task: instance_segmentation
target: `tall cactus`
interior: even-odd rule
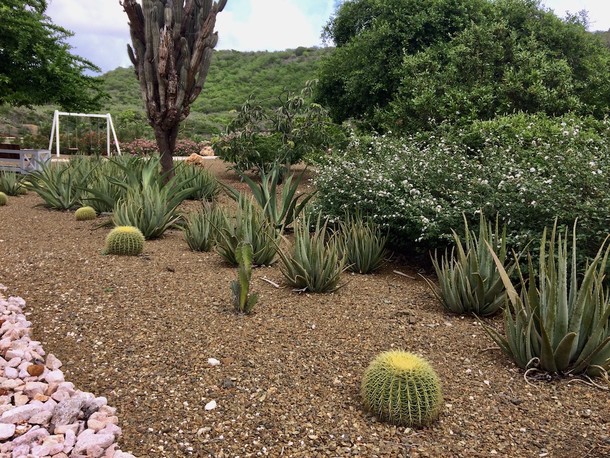
[[[189,114],[191,105],[201,92],[210,67],[213,50],[218,41],[218,33],[214,31],[217,14],[224,9],[228,0],[142,0],[141,5],[135,0],[123,0],[119,2],[128,16],[132,45],[128,45],[128,53],[133,65],[138,79],[149,123],[153,128],[160,153],[163,171],[170,177],[173,164],[173,157],[179,125]]]

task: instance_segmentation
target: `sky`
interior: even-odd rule
[[[224,11],[218,15],[216,27],[220,37],[217,49],[232,49],[242,51],[265,50],[281,50],[305,46],[322,46],[321,33],[322,29],[334,12],[336,0],[229,0]],[[54,23],[75,33],[68,41],[73,48],[72,52],[93,62],[105,72],[121,66],[126,67],[131,65],[126,53],[126,45],[130,42],[127,18],[118,0],[50,0],[46,13]],[[565,17],[565,12],[576,13],[582,10],[588,10],[591,30],[610,30],[610,0],[542,0],[543,4],[561,17]]]

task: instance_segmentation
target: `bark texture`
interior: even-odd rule
[[[142,98],[144,102],[148,120],[154,130],[162,161],[163,172],[171,175],[177,134],[179,125],[189,114],[191,105],[201,92],[208,73],[214,48],[218,41],[218,34],[214,31],[217,14],[224,9],[228,0],[142,0],[141,5],[135,0],[122,0],[120,4],[128,16],[132,45],[128,45],[128,54],[134,66],[136,76],[139,81]]]

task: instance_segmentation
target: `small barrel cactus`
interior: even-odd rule
[[[437,418],[442,404],[442,391],[439,379],[436,373],[427,361],[411,353],[400,351],[390,351],[379,354],[371,363],[364,373],[361,388],[361,392],[366,409],[381,419],[395,424],[414,427],[427,425]]]
[[[0,206],[2,206],[6,205],[8,201],[8,197],[7,196],[4,192],[0,192]]]
[[[106,244],[103,254],[124,255],[137,255],[142,252],[145,239],[142,233],[138,228],[131,226],[118,226],[111,231],[106,238]]]
[[[76,220],[79,221],[92,220],[96,218],[97,216],[95,209],[89,206],[85,206],[80,208],[76,210],[75,215]]]

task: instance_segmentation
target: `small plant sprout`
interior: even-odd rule
[[[252,271],[253,254],[252,245],[247,242],[240,242],[236,250],[236,256],[238,263],[238,277],[236,281],[232,281],[230,286],[233,296],[233,303],[235,308],[238,313],[250,314],[257,302],[258,298],[258,293],[249,294]]]

